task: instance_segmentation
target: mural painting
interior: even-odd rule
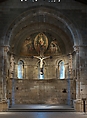
[[[50,44],[49,47],[48,52],[54,55],[58,54],[59,52],[60,54],[60,49],[58,43],[59,42],[55,39],[53,39]]]
[[[33,46],[33,42],[31,38],[27,38],[24,42],[22,47],[21,54],[24,55],[32,55],[32,53],[36,53],[33,51],[35,51]]]
[[[43,55],[46,50],[47,50],[48,44],[48,40],[45,34],[41,33],[39,33],[35,38],[34,42],[34,46],[36,50],[39,55]]]
[[[22,55],[32,56],[36,55],[43,56],[46,54],[46,55],[50,54],[51,55],[56,55],[61,52],[60,51],[59,45],[57,39],[54,38],[54,39],[50,41],[50,38],[49,41],[47,37],[44,33],[40,33],[38,34],[34,37],[30,37],[25,40],[22,47],[21,52]]]

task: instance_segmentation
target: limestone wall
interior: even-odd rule
[[[33,80],[25,79],[21,80],[17,79],[12,79],[10,80],[9,81],[9,86],[8,97],[10,101],[10,104],[69,104],[69,100],[71,105],[72,104],[72,100],[70,99],[76,99],[74,98],[73,98],[75,93],[74,94],[73,86],[73,82],[71,79],[69,84],[68,80],[59,80],[55,79],[47,80]]]

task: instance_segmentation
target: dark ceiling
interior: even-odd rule
[[[3,2],[8,0],[0,0],[0,2]]]
[[[80,2],[86,4],[87,4],[87,0],[76,0],[74,1]]]
[[[87,0],[73,0],[79,2],[80,2],[84,4],[87,4]],[[6,1],[8,0],[0,0],[0,3]]]

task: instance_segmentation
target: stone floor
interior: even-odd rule
[[[63,106],[59,105],[16,105],[12,106],[10,109],[9,108],[7,112],[0,112],[0,118],[87,118],[87,113],[77,112],[71,112],[72,108],[70,106],[64,105]],[[32,109],[32,113],[31,111],[26,111],[30,109],[31,109]],[[59,108],[59,111],[56,111],[56,109],[58,110]],[[42,110],[41,112],[40,110],[41,108]],[[67,111],[67,112],[64,111],[68,110]],[[39,111],[37,111],[38,110],[39,108]],[[35,110],[36,108],[36,111]],[[45,110],[47,111],[44,111]],[[49,111],[50,110],[52,111]]]
[[[0,118],[87,118],[87,114],[82,113],[78,112],[0,112]]]

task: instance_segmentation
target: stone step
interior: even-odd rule
[[[76,112],[73,110],[62,109],[58,110],[60,109],[17,109],[13,110],[15,109],[11,109],[7,111],[10,112]]]
[[[8,109],[9,112],[75,112],[74,108],[72,108],[69,106],[64,106],[50,105],[15,105]]]

